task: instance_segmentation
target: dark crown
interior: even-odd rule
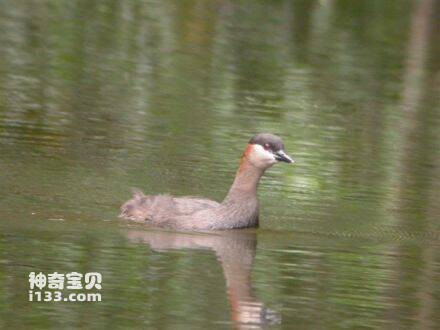
[[[273,151],[285,150],[284,149],[284,145],[281,138],[275,135],[267,133],[260,133],[251,138],[249,142],[251,144],[258,144],[264,147],[269,146],[269,148]]]

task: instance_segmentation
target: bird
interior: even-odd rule
[[[258,227],[259,223],[259,207],[257,191],[259,181],[267,169],[280,162],[293,163],[294,161],[284,150],[284,145],[282,140],[279,136],[268,133],[260,133],[255,135],[250,139],[243,152],[235,178],[224,200],[220,203],[206,198],[187,196],[178,197],[166,194],[154,195],[145,195],[141,190],[135,190],[132,198],[124,203],[121,207],[120,218],[148,224],[154,227],[187,231],[204,231],[236,229]]]

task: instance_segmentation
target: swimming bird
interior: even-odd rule
[[[120,217],[126,219],[149,224],[158,227],[183,230],[219,230],[258,227],[259,215],[257,189],[260,179],[266,170],[275,164],[280,162],[293,163],[293,159],[284,152],[284,145],[281,138],[275,135],[267,133],[260,133],[251,138],[244,151],[234,180],[230,189],[224,200],[220,203],[204,198],[188,196],[178,197],[167,195],[145,195],[140,191],[135,191],[133,197],[122,205]]]

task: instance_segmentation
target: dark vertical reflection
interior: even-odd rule
[[[230,27],[233,67],[235,76],[234,83],[235,112],[248,111],[248,118],[252,123],[254,119],[253,114],[257,113],[269,119],[281,117],[284,111],[280,105],[284,98],[284,88],[283,84],[285,75],[282,64],[285,53],[284,47],[278,47],[278,43],[283,43],[285,34],[285,27],[281,19],[284,9],[281,2],[268,3],[264,5],[260,3],[253,6],[253,10],[248,10],[248,2],[231,4]]]
[[[249,231],[236,231],[222,232],[211,234],[183,234],[167,232],[153,231],[130,231],[127,235],[130,240],[134,242],[139,242],[148,244],[153,250],[162,251],[174,249],[205,249],[212,250],[216,255],[220,263],[226,282],[227,293],[229,298],[231,309],[232,320],[238,328],[257,327],[280,322],[279,316],[265,306],[262,302],[255,298],[252,289],[251,274],[256,251],[257,240],[256,233]]]
[[[312,0],[301,0],[297,1],[287,1],[285,2],[289,26],[289,32],[291,40],[289,43],[296,62],[300,63],[308,61],[308,55],[310,48],[313,15],[315,14],[316,6],[318,5],[318,1]]]
[[[396,200],[398,211],[396,218],[400,225],[421,233],[429,233],[432,229],[434,204],[439,204],[438,186],[439,174],[437,165],[439,157],[439,136],[438,125],[439,116],[435,105],[430,102],[433,96],[430,86],[433,80],[432,75],[435,71],[429,71],[428,53],[429,47],[436,37],[434,32],[435,19],[438,15],[439,6],[433,0],[415,1],[413,12],[405,65],[401,106],[402,115],[399,130],[399,149],[397,166],[400,170],[397,179],[397,191]],[[397,326],[413,326],[418,322],[425,328],[432,328],[435,323],[435,311],[437,303],[434,298],[435,287],[434,283],[438,282],[439,276],[434,270],[435,261],[439,256],[436,248],[428,244],[420,246],[408,245],[399,246],[398,255],[411,255],[413,262],[406,262],[402,259],[396,266],[395,275],[399,280],[393,293],[393,297],[398,301],[405,297],[413,300],[414,304],[399,308],[393,309],[392,314]],[[437,109],[439,104],[437,100]]]

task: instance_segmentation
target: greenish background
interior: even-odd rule
[[[345,329],[362,328],[417,329],[438,328],[440,321],[440,33],[440,1],[436,0],[208,1],[52,1],[2,0],[0,10],[0,328],[113,328],[195,329],[245,327],[234,318],[234,291],[242,301],[266,306],[277,315],[273,328]],[[221,200],[230,186],[243,148],[253,134],[266,131],[282,135],[288,152],[297,160],[294,166],[274,166],[263,179],[259,188],[261,229],[222,239],[190,237],[174,233],[162,234],[117,219],[119,205],[130,196],[130,187],[140,187],[147,193],[192,194]],[[28,302],[28,274],[32,272],[101,272],[103,276],[102,303]]]

